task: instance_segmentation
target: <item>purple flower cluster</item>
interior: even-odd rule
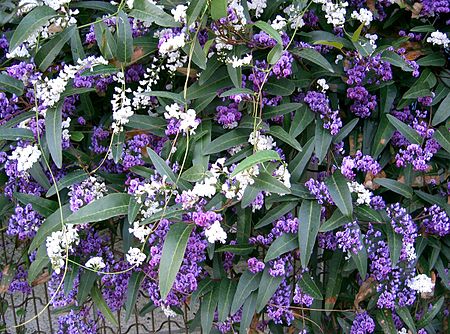
[[[58,329],[57,334],[64,334],[68,333],[75,334],[93,334],[98,333],[97,329],[97,325],[95,321],[91,317],[88,307],[83,307],[80,311],[72,310],[68,313],[59,317],[58,320]]]
[[[331,205],[335,203],[332,199],[327,186],[326,186],[324,182],[311,178],[305,184],[305,185],[309,191],[317,200],[319,204],[329,204]]]
[[[264,270],[265,266],[264,262],[261,261],[254,257],[251,258],[247,260],[247,264],[249,271],[255,274]]]
[[[428,208],[425,208],[424,213],[426,214],[426,218],[424,218],[422,223],[425,227],[426,232],[432,234],[442,237],[447,236],[450,232],[450,220],[448,215],[445,210],[436,204]]]
[[[314,300],[315,299],[308,294],[303,291],[302,290],[297,284],[295,287],[295,289],[293,298],[293,302],[301,306],[310,307],[312,304]]]
[[[273,320],[275,324],[280,324],[285,323],[289,326],[294,319],[293,312],[289,309],[291,298],[292,288],[290,284],[288,284],[287,280],[284,278],[280,285],[274,294],[268,302],[267,311],[268,316]]]
[[[226,129],[231,129],[237,127],[238,123],[240,120],[242,116],[242,114],[239,110],[239,104],[237,103],[233,102],[231,103],[227,105],[229,106],[217,106],[216,109],[217,113],[215,117],[216,121],[220,124]]]
[[[42,217],[35,211],[33,209],[31,204],[27,204],[24,208],[20,205],[17,205],[14,211],[9,220],[8,227],[6,233],[11,236],[17,236],[19,240],[32,239],[35,235],[39,227],[43,221]]]
[[[350,106],[350,110],[357,116],[362,118],[366,118],[370,116],[372,111],[374,111],[377,105],[376,99],[376,95],[370,95],[367,89],[362,86],[354,86],[356,87],[351,87],[347,89],[347,97],[355,102]]]
[[[344,157],[341,166],[341,172],[347,179],[351,180],[355,180],[356,175],[354,171],[355,170],[367,173],[368,171],[373,175],[377,175],[381,170],[380,164],[369,155],[363,155],[361,151],[357,150],[354,157],[348,156]]]
[[[344,225],[343,230],[336,232],[336,241],[338,248],[342,249],[343,252],[350,252],[356,255],[363,247],[361,243],[360,232],[359,227],[357,221]]]
[[[375,328],[375,324],[373,319],[371,318],[367,312],[360,312],[362,313],[357,313],[351,327],[350,334],[369,334],[374,332]]]
[[[332,135],[336,135],[342,127],[342,121],[339,116],[339,110],[332,111],[328,97],[323,93],[315,91],[308,91],[303,101],[310,107],[310,109],[314,112],[320,115],[320,117],[324,122],[323,127],[329,130]]]

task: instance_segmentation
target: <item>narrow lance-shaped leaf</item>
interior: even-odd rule
[[[434,114],[432,121],[432,125],[435,126],[449,119],[450,117],[450,94],[448,94],[444,100],[443,100]]]
[[[307,200],[303,200],[302,204],[299,211],[299,223],[298,236],[300,252],[300,256],[302,267],[306,268],[310,259],[319,229],[320,225],[321,211],[321,206],[315,201]]]
[[[346,216],[351,216],[353,212],[352,197],[346,180],[338,170],[333,175],[326,180],[326,184],[332,198],[336,205],[342,213]]]
[[[54,107],[47,110],[45,118],[45,125],[46,129],[45,134],[49,150],[55,164],[58,168],[62,168],[62,111],[63,99]]]
[[[136,304],[137,297],[138,295],[141,282],[145,276],[143,272],[133,272],[129,280],[127,290],[127,298],[125,303],[125,307],[126,311],[125,320],[128,321]]]
[[[238,164],[231,174],[231,178],[235,176],[239,173],[259,163],[261,163],[269,161],[278,161],[280,158],[278,153],[272,150],[261,150],[263,151],[258,151],[256,152],[252,155],[248,157]]]
[[[38,66],[40,70],[44,72],[52,63],[63,47],[71,38],[76,31],[75,26],[70,26],[58,34],[45,44],[39,49],[35,56],[35,61]]]
[[[386,178],[376,178],[375,177],[374,182],[392,191],[406,197],[407,198],[411,198],[413,193],[413,191],[411,187],[403,183],[399,182],[398,181]]]
[[[292,251],[298,247],[298,238],[296,234],[290,233],[283,233],[280,237],[276,238],[270,246],[264,259],[264,263],[274,259],[283,254]]]
[[[230,280],[226,278],[223,278],[219,287],[218,311],[218,318],[219,322],[225,321],[229,315],[231,306],[236,289],[236,282]]]
[[[117,25],[117,44],[116,55],[118,60],[124,63],[127,63],[131,61],[133,50],[133,40],[131,28],[127,15],[121,10],[120,10],[117,17],[118,22]]]
[[[82,224],[101,221],[118,216],[125,215],[128,213],[128,207],[130,199],[130,195],[125,193],[113,193],[95,200],[87,205],[81,208],[68,217],[66,222],[70,224]]]
[[[57,192],[56,188],[60,191],[65,188],[77,183],[81,182],[88,178],[89,175],[83,170],[76,170],[67,174],[58,181],[57,180],[56,186],[52,185],[46,194],[46,197],[49,197],[53,195]]]
[[[227,0],[211,0],[211,16],[213,20],[217,20],[223,17],[227,16],[227,4],[228,6]]]
[[[262,274],[260,273],[254,274],[247,270],[241,276],[239,280],[235,295],[234,296],[232,305],[230,310],[230,314],[236,313],[243,304],[249,295],[259,287],[261,279]]]
[[[298,283],[302,291],[306,293],[312,297],[317,300],[322,300],[323,298],[322,294],[319,288],[316,283],[312,278],[310,274],[306,272],[302,274],[302,278],[300,279]]]
[[[413,144],[421,145],[422,141],[422,139],[420,135],[413,129],[395,117],[391,115],[387,115],[387,117],[389,121],[407,140]]]
[[[215,290],[213,290],[206,294],[203,298],[200,309],[201,317],[201,325],[203,333],[209,333],[212,327],[215,312],[218,300],[218,296]]]
[[[0,73],[0,89],[20,97],[23,93],[24,86],[22,81],[12,77],[4,73]]]
[[[298,51],[296,51],[293,53],[319,66],[332,73],[334,73],[334,69],[333,68],[326,58],[317,51],[314,49],[306,48]]]
[[[258,291],[258,294],[256,304],[256,311],[259,313],[266,306],[268,302],[280,285],[283,278],[282,276],[275,277],[269,274],[269,269],[270,268],[266,267],[263,272]]]
[[[287,194],[291,193],[291,190],[284,185],[283,183],[268,173],[264,172],[261,172],[254,181],[253,185],[252,186],[257,189],[261,191],[266,191],[271,193],[282,194]]]
[[[92,298],[96,307],[99,309],[102,314],[109,322],[115,326],[118,326],[118,323],[116,317],[108,306],[101,293],[98,287],[94,285],[94,286],[91,291]]]
[[[159,283],[161,298],[164,299],[166,298],[171,289],[184,257],[184,255],[189,237],[193,229],[193,225],[184,223],[177,223],[171,226],[164,242],[159,269]]]

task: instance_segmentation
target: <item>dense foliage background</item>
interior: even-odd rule
[[[0,118],[1,210],[5,234],[14,239],[20,253],[2,266],[0,294],[30,293],[33,285],[48,281],[51,307],[61,309],[58,333],[96,333],[96,324],[88,312],[94,308],[113,324],[116,320],[112,312],[123,308],[129,318],[140,289],[149,295],[146,308],[160,307],[169,318],[187,304],[197,314],[189,327],[207,332],[281,331],[288,326],[290,333],[441,333],[448,332],[450,231],[449,212],[450,111],[449,28],[450,1],[412,0],[315,0],[311,1],[253,0],[132,1],[7,0],[0,3]]]

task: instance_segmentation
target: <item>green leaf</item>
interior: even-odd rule
[[[88,178],[89,175],[84,171],[82,170],[76,170],[72,172],[70,172],[63,177],[56,183],[58,190],[59,191],[76,183],[82,182],[83,181]],[[52,185],[46,194],[46,198],[52,196],[56,194],[56,189],[55,185]]]
[[[362,23],[361,23],[353,34],[351,38],[352,43],[353,42],[357,42],[365,25],[365,22],[364,22]]]
[[[73,288],[75,279],[76,279],[79,273],[79,267],[77,264],[70,262],[67,269],[66,275],[64,279],[64,295],[67,296],[69,295]]]
[[[420,58],[415,62],[421,67],[432,66],[436,67],[440,67],[445,66],[446,60],[440,53],[432,53]]]
[[[81,73],[81,76],[85,76],[87,77],[101,75],[108,75],[115,74],[120,71],[118,70],[120,69],[115,66],[109,65],[98,65],[94,67]]]
[[[194,0],[190,2],[190,3],[187,10],[187,22],[186,26],[190,26],[196,21],[205,5],[207,1],[205,0]]]
[[[112,140],[111,150],[111,154],[113,158],[113,161],[117,164],[122,156],[123,148],[125,141],[126,132],[122,131],[118,133],[114,133],[114,136]]]
[[[251,253],[255,248],[255,246],[248,244],[237,244],[233,245],[225,245],[215,250],[215,253],[219,253],[228,252],[239,255],[247,255]]]
[[[352,120],[344,126],[343,126],[339,132],[333,139],[333,143],[338,143],[344,140],[352,131],[355,127],[359,121],[359,120],[360,119],[356,118]]]
[[[46,244],[44,243],[40,245],[36,254],[35,259],[30,265],[28,269],[27,281],[31,286],[31,284],[42,272],[44,268],[48,266],[50,261],[47,252]]]
[[[192,61],[200,68],[204,70],[206,66],[207,59],[203,49],[200,44],[198,38],[194,39],[194,44],[192,52]],[[190,44],[185,46],[185,48],[183,48],[188,56],[191,54],[191,50],[189,49],[193,46]]]
[[[378,157],[390,140],[392,136],[396,129],[387,119],[386,115],[382,115],[380,121],[377,131],[373,140],[373,144],[371,150],[371,155],[374,157]]]
[[[0,140],[10,140],[15,141],[19,139],[20,138],[25,139],[34,140],[34,136],[32,131],[28,129],[20,128],[5,128],[1,127],[0,130]]]
[[[213,56],[207,60],[207,65],[205,70],[201,72],[199,80],[200,87],[202,85],[215,74],[216,71],[222,66],[222,62],[217,61],[217,55],[215,55]],[[214,95],[216,95],[215,92]]]
[[[116,315],[114,315],[104,299],[98,287],[94,285],[91,291],[91,295],[94,303],[99,310],[105,318],[107,320],[112,324],[115,326],[118,326],[118,321],[117,323]]]
[[[231,304],[233,300],[234,295],[236,291],[236,282],[232,281],[227,278],[222,278],[219,288],[218,311],[218,318],[219,322],[225,321],[228,317],[230,313]]]
[[[426,83],[417,83],[411,87],[402,97],[404,99],[415,99],[421,97],[428,96],[432,96],[432,93],[429,87]]]
[[[381,223],[384,222],[383,218],[379,212],[365,205],[361,205],[354,208],[355,213],[357,218],[361,221],[373,222],[377,222]]]
[[[147,152],[154,166],[160,175],[164,176],[165,175],[169,181],[175,185],[179,186],[183,188],[186,188],[186,186],[180,179],[177,184],[177,180],[178,178],[172,170],[162,158],[153,150],[149,147],[147,147]]]
[[[268,211],[264,217],[256,224],[255,229],[258,229],[273,223],[273,222],[289,212],[297,206],[297,202],[285,202],[287,203],[282,203]]]
[[[297,235],[290,233],[284,233],[279,237],[275,239],[275,240],[270,246],[268,250],[264,259],[264,263],[274,259],[283,254],[292,251],[298,247]]]
[[[315,64],[332,73],[334,73],[334,70],[332,66],[324,56],[314,49],[308,48],[306,48],[301,50],[293,52],[295,54]]]
[[[363,237],[362,237],[361,233],[359,234],[360,238],[360,244],[362,245],[362,249],[358,251],[357,255],[352,252],[350,252],[352,261],[354,262],[357,268],[360,275],[360,277],[366,277],[367,272],[368,258],[366,249],[364,245]]]
[[[134,0],[133,8],[129,15],[143,21],[150,23],[154,23],[159,26],[168,27],[175,27],[179,26],[179,25],[170,14],[167,13],[162,9],[148,0]]]
[[[391,334],[397,332],[398,332],[395,326],[392,316],[392,312],[389,310],[379,310],[376,315],[376,318],[378,323],[381,327],[382,329],[385,334]]]
[[[389,113],[392,107],[397,94],[397,90],[396,85],[393,84],[382,87],[380,90],[380,109],[382,113],[387,114]]]
[[[291,125],[289,132],[292,136],[293,137],[295,138],[301,134],[314,119],[315,117],[314,113],[311,111],[307,105],[302,105],[295,113]]]
[[[302,151],[302,148],[299,142],[292,136],[288,133],[280,126],[271,126],[269,132],[269,134],[281,140],[289,145],[298,151]]]
[[[246,94],[253,95],[254,93],[255,92],[247,88],[232,88],[222,93],[219,97],[223,98],[226,97],[233,96],[231,95]]]
[[[353,213],[352,197],[346,180],[339,171],[335,171],[333,175],[326,180],[326,184],[333,200],[340,211],[346,216],[351,216]]]
[[[442,296],[432,307],[430,311],[429,309],[422,318],[417,324],[417,327],[421,328],[427,325],[434,319],[441,309],[443,305],[445,300],[445,296]]]
[[[183,210],[181,206],[175,205],[174,206],[166,208],[165,210],[161,210],[140,222],[141,225],[146,225],[164,218],[167,219],[176,219],[181,218],[181,217]]]
[[[230,310],[230,314],[235,314],[240,308],[244,303],[248,296],[260,286],[260,283],[262,274],[260,273],[254,274],[247,270],[241,276],[239,280],[233,300],[233,302]]]
[[[280,96],[289,96],[294,92],[295,88],[294,82],[290,80],[285,78],[278,79],[272,78],[270,78],[267,82],[265,86],[265,90],[268,94]]]
[[[185,170],[181,176],[184,180],[191,182],[197,182],[201,180],[205,177],[206,169],[201,165],[194,165],[188,169],[186,171]]]
[[[217,93],[218,90],[222,90],[226,88],[234,85],[231,80],[225,67],[223,67],[216,71],[215,75],[208,79],[204,84],[200,85],[199,82],[195,82],[194,84],[190,85],[187,91],[187,99],[192,100],[202,98],[209,96],[214,93]]]
[[[56,16],[56,12],[48,6],[37,6],[32,10],[21,20],[19,24],[14,31],[14,32],[9,43],[9,52],[12,52],[14,50],[30,37],[36,31],[40,28],[47,24],[50,19]]]
[[[102,11],[109,14],[114,14],[116,11],[116,6],[114,6],[108,2],[100,1],[96,1],[88,0],[90,1],[71,2],[70,5],[71,8],[84,8]]]
[[[264,191],[272,193],[281,194],[287,194],[291,193],[290,189],[286,187],[283,183],[274,177],[269,174],[265,172],[261,172],[256,178],[254,181],[253,186],[261,191]]]
[[[120,10],[117,17],[117,34],[116,38],[117,42],[116,47],[116,56],[119,61],[123,63],[127,63],[131,61],[132,56],[133,52],[133,40],[131,28],[127,15],[121,10]]]
[[[302,278],[300,279],[298,283],[303,292],[306,293],[312,297],[317,300],[323,300],[323,296],[320,290],[315,281],[314,281],[309,273],[306,272],[302,274]]]
[[[395,117],[391,115],[386,115],[388,120],[393,126],[396,129],[411,143],[414,144],[421,145],[422,141],[422,137],[412,128],[401,121],[399,120]]]
[[[449,119],[450,117],[450,94],[448,94],[444,100],[443,100],[434,114],[432,121],[432,125],[435,126]]]
[[[284,278],[281,276],[274,277],[269,274],[269,268],[267,267],[263,271],[262,276],[258,290],[256,305],[256,310],[259,314],[265,306],[278,288]]]
[[[413,191],[411,187],[403,183],[398,182],[398,181],[386,178],[376,178],[375,177],[374,182],[386,188],[407,198],[411,198],[413,193]]]
[[[211,0],[211,16],[213,20],[217,20],[223,17],[226,17],[227,15],[227,0]]]
[[[18,199],[23,205],[31,204],[33,209],[43,216],[48,217],[58,209],[58,203],[56,202],[33,195],[24,193],[15,192],[14,197]]]
[[[96,272],[89,270],[87,270],[80,275],[80,282],[78,288],[77,299],[78,305],[82,305],[87,298],[91,291],[98,276]]]
[[[24,121],[36,116],[36,112],[34,111],[27,111],[29,112],[24,112],[19,114],[3,124],[0,128],[0,135],[6,129],[12,128],[13,127],[19,124]],[[13,136],[13,140],[17,139]],[[1,79],[1,73],[0,75],[0,81]]]
[[[271,65],[276,64],[281,57],[283,53],[283,48],[281,44],[276,44],[269,52],[267,56],[267,62]]]
[[[252,210],[248,209],[236,208],[237,220],[237,229],[236,234],[237,234],[236,238],[238,244],[247,244],[251,234],[252,228]]]
[[[276,116],[281,116],[290,113],[299,109],[303,107],[305,107],[305,105],[301,103],[284,103],[278,106],[264,106],[262,118],[263,116],[263,119],[269,119]]]
[[[135,129],[145,130],[162,138],[165,134],[165,129],[167,125],[166,121],[159,117],[150,116],[146,115],[142,115],[134,114],[129,118],[129,122],[124,126]]]
[[[67,218],[67,224],[82,224],[106,220],[118,216],[127,215],[128,211],[128,207],[130,199],[130,195],[125,193],[113,193],[95,200],[87,205],[82,207]]]
[[[164,242],[159,269],[159,287],[162,300],[166,298],[172,287],[176,276],[183,260],[188,240],[194,226],[190,224],[182,223],[176,223],[171,226]]]
[[[244,130],[240,129],[235,129],[224,134],[213,140],[206,148],[204,152],[205,155],[214,154],[242,144],[246,143],[249,137],[249,131]]]
[[[402,236],[396,233],[391,225],[392,224],[386,224],[386,232],[390,255],[392,266],[396,266],[400,257],[402,246]]]
[[[300,252],[300,257],[301,263],[303,268],[306,268],[309,262],[320,226],[321,212],[321,206],[316,201],[308,200],[303,200],[299,212],[299,223],[298,236]]]
[[[135,272],[137,271],[133,272],[128,282],[127,292],[127,296],[125,304],[126,315],[125,316],[125,320],[128,321],[136,304],[136,301],[138,296],[141,283],[145,275],[143,272]]]
[[[423,25],[419,26],[416,26],[411,28],[410,31],[413,32],[434,32],[436,30],[433,25]]]
[[[403,57],[396,53],[397,52],[387,50],[383,52],[381,59],[395,66],[400,68],[404,71],[408,72],[412,72],[413,70],[409,64],[403,59]]]
[[[298,153],[288,166],[291,173],[291,180],[298,181],[303,173],[310,160],[311,157],[314,150],[315,137],[312,137],[304,146],[302,151]]]
[[[253,292],[246,300],[243,305],[239,331],[240,334],[247,334],[247,331],[250,326],[254,316],[256,309],[257,293]]]
[[[210,333],[214,319],[214,315],[218,301],[218,296],[215,290],[212,290],[204,296],[200,307],[201,321],[202,333]]]
[[[450,134],[448,130],[445,126],[442,126],[434,132],[434,136],[433,136],[444,149],[445,150],[449,153],[450,153]]]
[[[64,223],[60,220],[62,215],[63,220],[69,216],[73,212],[70,210],[70,206],[71,205],[67,204],[62,207],[62,210],[58,208],[54,213],[47,217],[39,228],[28,249],[29,254],[39,247],[41,244],[45,244],[46,238],[54,232],[62,229]]]
[[[322,120],[317,119],[316,121],[315,134],[314,139],[315,137],[315,152],[316,156],[319,161],[319,165],[321,163],[327,154],[327,153],[332,141],[332,137],[328,130],[324,129]]]
[[[257,164],[269,161],[274,161],[272,160],[278,161],[280,158],[278,153],[272,150],[261,150],[263,151],[258,151],[256,152],[252,155],[246,158],[241,162],[237,165],[231,174],[230,177],[235,177],[237,174],[250,168]]]
[[[241,208],[245,208],[249,206],[256,198],[261,191],[261,190],[252,185],[248,185],[245,189],[241,200]]]
[[[63,99],[61,99],[54,108],[51,108],[47,110],[45,118],[45,127],[46,129],[45,134],[48,146],[49,151],[55,164],[58,168],[62,168],[62,113]]]
[[[412,332],[414,334],[418,333],[416,327],[414,323],[414,319],[412,317],[408,308],[406,307],[402,307],[400,308],[396,308],[396,312]]]
[[[342,280],[342,265],[343,253],[338,251],[334,252],[329,262],[328,272],[326,284],[325,299],[325,309],[330,310],[334,309],[334,305],[336,304],[341,288]],[[330,311],[326,311],[327,315],[331,313]]]
[[[351,219],[347,216],[343,215],[340,210],[335,210],[330,218],[327,220],[320,226],[319,231],[321,232],[325,232],[334,230],[350,222]]]
[[[37,182],[45,189],[48,190],[51,186],[46,174],[45,174],[40,163],[34,163],[29,171],[30,174],[33,178]]]
[[[74,25],[68,27],[58,34],[45,44],[41,47],[40,47],[35,56],[35,62],[38,66],[43,73],[54,61],[57,56],[60,52],[64,45],[71,39],[74,34],[76,30]]]
[[[266,22],[262,21],[258,21],[254,23],[254,25],[265,32],[273,38],[278,44],[283,45],[283,42],[280,33],[276,30],[269,24]]]
[[[22,81],[12,77],[5,73],[0,73],[0,89],[20,97],[23,93],[24,86]]]
[[[104,22],[101,21],[94,24],[94,31],[97,43],[101,53],[105,58],[109,60],[114,58],[117,47],[116,41],[113,37],[111,32]]]

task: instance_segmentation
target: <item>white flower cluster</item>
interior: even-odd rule
[[[98,271],[106,267],[106,266],[102,258],[100,257],[92,257],[86,262],[85,266],[88,268],[90,268]]]
[[[318,79],[317,82],[318,87],[320,88],[323,93],[324,93],[329,89],[329,85],[327,83],[325,79],[321,78],[322,79]]]
[[[195,134],[195,131],[198,126],[200,122],[196,117],[196,113],[194,109],[189,109],[185,111],[176,103],[165,106],[166,113],[164,115],[166,119],[170,119],[174,118],[180,121],[180,125],[179,128],[186,134]]]
[[[288,189],[289,187],[290,189],[291,185],[290,179],[291,175],[290,173],[284,164],[281,164],[274,172],[274,177],[275,177],[281,181]]]
[[[153,106],[152,97],[142,94],[152,91],[152,87],[160,80],[159,74],[161,70],[161,66],[156,65],[157,60],[154,56],[149,62],[151,64],[150,67],[146,68],[146,73],[144,73],[144,80],[139,81],[139,85],[136,90],[133,90],[132,107],[136,110],[148,107],[152,108]]]
[[[67,117],[67,119],[61,123],[62,129],[62,139],[65,140],[69,140],[71,136],[68,128],[70,127],[71,119],[70,117]]]
[[[271,22],[272,29],[273,28],[278,31],[284,30],[283,29],[287,26],[286,19],[279,15],[275,16],[277,17]]]
[[[334,27],[343,26],[345,22],[346,10],[347,5],[348,7],[348,1],[339,1],[336,3],[334,3],[330,0],[312,0],[316,3],[322,4],[322,9],[325,13],[325,18],[327,19],[327,23],[332,24]]]
[[[131,106],[131,98],[127,97],[127,93],[132,93],[130,88],[127,89],[125,85],[125,78],[123,72],[118,72],[114,77],[113,75],[113,80],[119,83],[121,85],[114,88],[115,92],[112,97],[111,103],[112,107],[113,115],[113,121],[112,128],[115,134],[123,130],[123,126],[129,122],[129,118],[134,114],[133,110]]]
[[[377,47],[376,41],[378,40],[378,35],[374,34],[372,34],[367,33],[364,37],[368,39],[369,43],[371,46],[374,51]]]
[[[259,173],[259,169],[258,165],[255,165],[235,175],[231,182],[224,183],[222,186],[222,192],[226,198],[230,199],[237,198],[237,200],[241,200],[243,196],[245,190],[247,186],[253,184],[255,179]]]
[[[24,147],[17,146],[8,158],[10,160],[17,160],[17,172],[25,172],[31,168],[39,159],[41,155],[41,151],[38,149],[37,145],[28,145]]]
[[[224,243],[226,242],[227,235],[225,231],[223,229],[219,221],[215,221],[212,225],[205,230],[205,235],[209,243],[214,243],[217,241]]]
[[[224,167],[225,162],[225,158],[219,158],[216,162],[212,164],[210,169],[207,172],[205,178],[201,182],[197,182],[194,186],[191,193],[187,193],[190,197],[196,198],[193,196],[202,197],[206,197],[210,198],[215,195],[217,190],[216,187],[219,181],[220,174],[228,174],[228,170],[227,167]]]
[[[89,176],[88,178],[79,184],[79,186],[70,186],[68,195],[71,197],[77,198],[77,201],[81,201],[77,203],[79,208],[87,203],[82,202],[87,197],[91,197],[95,200],[100,198],[106,195],[108,191],[105,183],[102,178],[94,176]]]
[[[247,22],[244,12],[244,8],[241,4],[241,0],[228,0],[228,9],[233,11],[234,13],[233,19],[229,23],[232,29],[237,32],[244,30],[245,26]],[[227,35],[228,30],[224,27],[220,27],[221,33],[217,30],[214,31],[216,35],[215,41],[216,45],[215,46],[219,55],[224,51],[233,49],[233,45],[226,42],[228,41],[221,39],[221,34],[226,35],[228,39],[235,39],[235,36],[231,34]]]
[[[358,198],[357,199],[357,204],[360,205],[364,204],[369,205],[370,205],[372,194],[373,196],[372,192],[365,188],[364,185],[360,184],[357,182],[352,181],[347,183],[349,188],[351,192],[356,193],[357,193]]]
[[[410,261],[414,261],[417,257],[417,256],[414,245],[413,243],[406,243],[405,246],[405,251],[407,256],[407,260]]]
[[[300,4],[292,4],[288,6],[282,11],[288,16],[288,21],[290,24],[291,29],[302,28],[305,24],[305,23],[302,16],[303,12],[303,6],[300,6]]]
[[[187,14],[187,10],[188,6],[180,4],[181,5],[177,5],[173,10],[172,8],[171,13],[173,16],[175,21],[177,22],[184,23],[186,20]]]
[[[66,257],[68,252],[73,250],[72,246],[78,244],[79,238],[77,230],[74,226],[70,225],[64,225],[63,230],[54,232],[46,238],[46,242],[47,254],[51,261],[52,267],[58,275],[64,266]]]
[[[250,65],[250,64],[252,60],[252,56],[251,54],[247,54],[246,56],[241,59],[234,55],[233,54],[232,58],[227,58],[226,62],[229,64],[231,64],[233,68],[236,68],[241,67],[245,65]]]
[[[161,310],[164,312],[165,316],[169,318],[174,317],[177,315],[176,312],[173,311],[170,307],[163,304],[161,306]]]
[[[77,65],[65,65],[56,78],[50,79],[47,77],[42,81],[37,82],[36,87],[36,92],[37,98],[41,101],[43,106],[47,108],[54,106],[60,99],[61,95],[64,91],[68,82],[75,77],[76,73],[86,68],[92,68],[98,65],[107,65],[109,62],[102,57],[89,56],[83,60],[78,59]]]
[[[420,274],[408,281],[408,287],[420,293],[432,293],[435,285],[432,281],[431,278],[424,274]]]
[[[64,5],[69,3],[72,1],[70,0],[43,0],[44,5],[46,5],[50,7],[55,10],[59,10],[60,8],[64,7]]]
[[[256,151],[269,150],[271,150],[276,144],[271,136],[267,135],[263,135],[258,131],[252,131],[252,132],[249,137],[248,142],[253,145]]]
[[[431,33],[431,36],[427,38],[427,42],[430,43],[432,43],[434,45],[442,46],[445,48],[447,48],[448,47],[450,43],[450,39],[448,38],[446,33],[441,32],[438,30],[436,31]]]
[[[255,17],[258,18],[259,18],[264,11],[264,10],[267,6],[266,0],[252,0],[247,2],[249,10],[255,10]]]
[[[177,50],[184,47],[185,43],[186,36],[183,32],[178,35],[176,35],[166,40],[161,44],[159,48],[159,52],[163,55],[165,55],[169,53]]]
[[[369,26],[373,19],[373,15],[371,11],[365,8],[360,8],[359,12],[357,11],[353,11],[351,15],[351,18],[355,19],[364,24],[365,26]]]
[[[134,266],[139,266],[145,261],[146,257],[147,256],[143,253],[141,251],[139,248],[130,248],[127,253],[126,255],[126,259],[128,263]]]

